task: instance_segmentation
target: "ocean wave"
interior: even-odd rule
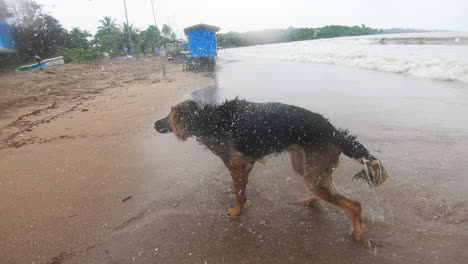
[[[352,37],[305,41],[275,44],[231,49],[220,52],[220,57],[228,59],[256,57],[260,58],[302,62],[322,63],[348,66],[390,72],[406,74],[431,79],[457,81],[468,83],[468,45],[387,45],[378,43],[382,36],[390,40],[389,35]],[[421,34],[405,35],[395,35],[394,39],[409,38],[422,38]]]

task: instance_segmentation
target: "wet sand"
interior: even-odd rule
[[[143,72],[146,79],[160,82],[119,80],[116,87],[103,89],[78,103],[66,97],[54,107],[26,117],[9,127],[20,116],[34,111],[20,107],[1,120],[3,145],[0,151],[0,210],[0,263],[377,263],[462,263],[467,257],[468,236],[467,167],[468,132],[461,118],[468,111],[466,87],[453,83],[428,81],[391,74],[324,65],[256,61],[222,62],[215,79],[200,74],[181,72],[178,66],[171,68],[167,78],[162,78],[156,61],[154,71],[136,69],[141,62],[132,62],[131,68],[115,68],[115,74]],[[360,169],[359,165],[344,156],[334,178],[341,193],[362,201],[366,232],[373,246],[366,250],[350,238],[350,221],[344,213],[324,203],[308,209],[295,204],[297,199],[307,194],[300,179],[293,174],[286,154],[270,158],[265,165],[257,163],[252,171],[248,188],[249,200],[243,216],[232,219],[223,215],[224,210],[233,204],[230,177],[220,160],[191,139],[181,144],[174,136],[156,134],[152,127],[154,121],[166,115],[169,107],[187,94],[208,86],[213,87],[194,93],[195,97],[217,101],[237,95],[257,101],[280,101],[300,105],[325,114],[338,126],[351,129],[370,150],[383,160],[392,177],[391,181],[372,191],[364,183],[351,181],[352,175]],[[47,100],[36,109],[43,109],[54,103]],[[110,73],[101,76],[100,80],[114,79]],[[12,140],[7,137],[20,131]]]

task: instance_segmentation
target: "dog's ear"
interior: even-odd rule
[[[180,111],[183,115],[187,117],[191,116],[199,111],[204,108],[203,102],[199,101],[189,100],[187,100],[176,107],[178,111]]]

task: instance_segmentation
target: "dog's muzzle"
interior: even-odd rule
[[[167,133],[172,132],[172,129],[170,124],[169,119],[167,116],[166,118],[156,121],[154,127],[157,132],[162,133]]]

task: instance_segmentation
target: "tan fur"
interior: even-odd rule
[[[169,116],[169,121],[171,125],[173,132],[176,136],[178,138],[183,141],[185,141],[188,137],[189,135],[182,121],[181,123],[179,119],[178,118],[177,113],[174,111],[172,111]]]
[[[356,239],[362,240],[362,231],[361,206],[359,202],[347,198],[338,193],[333,182],[332,175],[339,162],[339,157],[342,150],[332,146],[317,150],[306,150],[295,145],[291,145],[288,149],[291,155],[291,160],[292,166],[295,172],[303,176],[307,187],[314,195],[312,196],[299,199],[300,203],[305,206],[311,206],[319,200],[323,200],[340,208],[352,217],[353,227],[353,234]]]
[[[335,187],[332,178],[332,174],[335,169],[338,165],[339,161],[339,156],[342,151],[335,147],[328,147],[321,150],[311,151],[305,151],[305,160],[304,164],[305,168],[305,172],[303,176],[307,179],[308,178],[316,184],[318,189],[322,187],[327,189],[331,191],[331,192],[335,192]]]
[[[349,199],[338,193],[333,182],[332,174],[338,164],[340,152],[342,151],[335,147],[330,147],[315,151],[305,151],[306,156],[304,177],[306,185],[314,195],[318,198],[341,208],[345,212],[351,216],[353,224],[353,235],[357,240],[362,240],[362,230],[361,207],[360,203],[357,201]]]
[[[291,162],[293,169],[297,174],[302,176],[304,175],[305,165],[305,154],[304,150],[300,147],[296,145],[293,145],[289,146],[288,150],[291,156]]]
[[[243,206],[247,200],[246,191],[246,186],[248,182],[248,176],[255,162],[255,160],[244,155],[237,151],[233,151],[227,159],[224,160],[224,163],[230,172],[232,177],[234,188],[234,192],[236,196],[236,203],[234,207],[226,210],[226,214],[232,216],[236,216],[241,214]]]

